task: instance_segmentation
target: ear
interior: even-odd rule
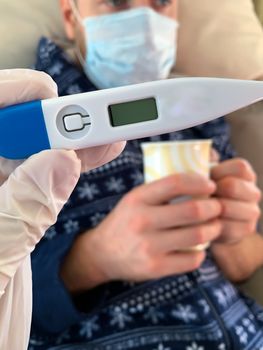
[[[76,19],[74,15],[70,1],[71,0],[60,0],[60,3],[64,26],[67,36],[69,40],[73,40],[75,39],[75,35]]]

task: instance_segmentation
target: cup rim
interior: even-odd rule
[[[147,146],[149,145],[154,146],[158,146],[158,145],[162,146],[176,144],[209,144],[211,145],[213,141],[212,139],[196,139],[198,140],[192,139],[194,140],[181,140],[161,141],[153,142],[155,141],[143,142],[141,143],[141,147]]]

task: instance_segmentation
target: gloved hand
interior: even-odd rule
[[[23,339],[18,340],[15,345],[9,343],[9,327],[17,330],[18,335],[23,333],[23,329],[19,332],[18,327],[23,327],[28,334],[30,324],[25,326],[25,320],[14,318],[14,313],[23,317],[25,310],[30,313],[32,304],[31,295],[31,281],[30,268],[24,261],[31,262],[27,258],[47,229],[56,222],[57,216],[72,192],[79,178],[81,170],[86,171],[99,166],[118,156],[126,144],[124,142],[111,145],[97,147],[79,151],[51,150],[41,152],[24,161],[16,161],[0,159],[0,296],[0,350],[23,349]],[[27,101],[55,97],[57,96],[57,87],[50,77],[43,73],[27,70],[5,70],[0,72],[0,108]],[[17,286],[21,297],[29,297],[26,301],[20,299],[19,303],[13,305],[17,310],[12,309],[12,302],[17,301],[15,279],[21,284]],[[23,286],[28,289],[28,294],[23,292]],[[6,295],[1,297],[6,289]],[[11,323],[16,319],[16,325]],[[7,295],[9,291],[13,295]]]
[[[0,108],[2,108],[23,102],[27,102],[32,100],[52,98],[57,96],[57,86],[50,76],[42,72],[38,72],[24,69],[15,69],[11,70],[0,70]],[[109,162],[118,156],[123,150],[126,144],[125,142],[119,142],[110,145],[100,146],[76,151],[78,157],[81,161],[81,171],[84,172],[88,171]],[[21,164],[21,161],[8,160],[0,157],[0,183],[19,165]]]

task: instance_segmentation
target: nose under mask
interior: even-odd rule
[[[81,60],[85,71],[89,79],[99,88],[109,88],[139,83],[167,78],[176,60],[178,22],[160,14],[148,7],[142,7],[134,9],[120,12],[112,14],[86,18],[82,21],[85,31],[87,53],[86,51],[86,58]]]

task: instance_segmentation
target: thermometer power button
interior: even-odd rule
[[[62,136],[68,139],[74,140],[78,140],[83,138],[87,136],[92,130],[92,118],[89,112],[80,106],[76,105],[68,105],[61,109],[58,113],[56,119],[56,125],[57,129]]]
[[[86,127],[91,125],[90,118],[88,115],[83,116],[81,113],[77,113],[73,114],[69,114],[64,116],[63,118],[63,122],[65,130],[65,131],[70,132],[74,132],[83,130]]]

